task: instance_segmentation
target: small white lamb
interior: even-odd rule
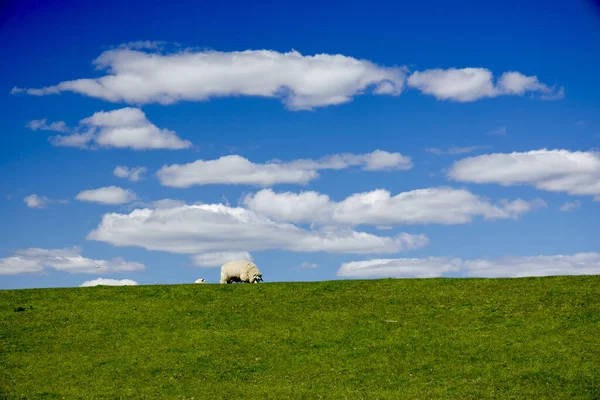
[[[263,280],[262,278],[262,274],[254,263],[246,260],[239,260],[225,263],[221,268],[221,273],[220,284],[228,284],[232,282],[238,282],[257,283]]]
[[[197,279],[194,283],[198,284],[203,283],[205,283],[205,279],[204,278],[201,278]]]

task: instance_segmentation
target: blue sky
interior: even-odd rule
[[[4,111],[0,139],[0,252],[0,289],[71,286],[99,278],[151,283],[189,283],[200,277],[218,283],[220,263],[228,258],[251,257],[268,281],[447,276],[517,276],[600,273],[600,258],[597,235],[600,188],[599,120],[600,14],[592,1],[424,2],[391,5],[386,2],[304,2],[300,4],[173,1],[154,7],[142,2],[25,1],[9,2],[1,11],[0,45],[7,60],[0,65],[0,105]],[[142,167],[137,177],[126,173]]]

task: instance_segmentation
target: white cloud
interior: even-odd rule
[[[151,103],[170,104],[180,101],[206,101],[213,98],[239,96],[265,97],[281,100],[290,110],[306,110],[349,102],[354,96],[366,94],[399,96],[406,85],[441,99],[449,99],[462,102],[503,95],[522,95],[528,92],[539,92],[544,100],[564,98],[564,88],[542,84],[536,76],[528,76],[515,71],[504,72],[495,82],[490,70],[483,68],[465,68],[433,69],[414,72],[406,79],[408,68],[404,66],[383,67],[367,60],[336,54],[303,55],[295,50],[283,53],[272,50],[253,50],[226,52],[194,49],[187,49],[168,52],[164,42],[140,41],[124,44],[102,53],[93,62],[97,70],[105,70],[107,75],[97,78],[84,78],[61,82],[56,85],[39,88],[13,88],[11,92],[40,96],[68,91],[113,102],[122,102],[138,105]]]
[[[427,278],[445,276],[449,274],[467,277],[516,277],[539,276],[568,275],[595,275],[600,274],[600,253],[580,253],[573,255],[536,256],[526,257],[506,257],[489,260],[482,259],[466,260],[444,257],[388,259],[377,259],[344,263],[337,272],[337,276],[371,278],[396,277],[412,277]]]
[[[48,201],[48,198],[44,196],[39,196],[35,194],[30,194],[32,195],[29,195],[24,198],[24,202],[26,203],[29,208],[45,208]]]
[[[191,258],[193,265],[203,267],[219,267],[228,262],[233,261],[240,260],[244,260],[253,261],[251,254],[245,251],[230,251],[226,252],[216,252],[210,253],[198,254],[191,256]]]
[[[390,153],[379,149],[371,153],[357,155],[348,153],[329,155],[318,160],[302,159],[289,162],[283,162],[276,160],[263,164],[254,163],[238,155],[228,155],[215,160],[199,160],[186,164],[165,165],[157,172],[157,176],[162,185],[173,187],[189,187],[195,185],[220,184],[244,184],[260,186],[268,186],[285,183],[306,184],[319,176],[317,170],[332,169],[344,169],[353,166],[361,166],[364,171],[403,170],[411,169],[413,165],[410,158],[398,153]]]
[[[567,212],[573,211],[580,208],[581,206],[581,202],[577,200],[576,201],[568,202],[564,203],[559,209],[560,211]]]
[[[497,153],[484,155],[468,158],[455,162],[447,175],[456,181],[479,183],[497,183],[505,186],[514,185],[530,185],[542,190],[557,192],[564,192],[574,195],[585,195],[600,196],[600,154],[595,152],[541,149],[527,152]]]
[[[319,265],[315,263],[303,262],[300,264],[300,268],[309,269],[315,269],[319,267]]]
[[[133,262],[127,262],[120,258],[115,258],[111,260],[98,260],[85,258],[80,254],[81,250],[77,247],[63,249],[49,249],[31,248],[22,250],[18,250],[10,257],[0,259],[0,274],[6,274],[11,275],[16,274],[41,272],[46,267],[50,267],[60,271],[71,273],[109,273],[123,271],[137,271],[145,269],[144,264]]]
[[[539,82],[537,76],[526,76],[518,72],[513,71],[502,74],[495,85],[492,72],[484,68],[450,68],[448,69],[434,69],[413,72],[407,79],[407,86],[417,89],[426,94],[432,95],[440,100],[451,100],[461,102],[469,102],[488,97],[494,97],[502,95],[522,95],[527,92],[539,92],[544,95],[544,99],[557,98],[564,96],[564,88],[549,87]]]
[[[217,97],[240,96],[252,96],[279,98],[290,109],[299,110],[344,103],[373,87],[376,94],[398,95],[404,90],[405,68],[381,67],[371,62],[341,55],[318,54],[313,56],[304,56],[296,51],[284,53],[266,50],[253,50],[229,52],[187,50],[170,53],[148,50],[157,49],[152,43],[139,43],[132,46],[124,46],[104,52],[93,62],[98,69],[105,70],[109,73],[101,78],[71,80],[40,89],[13,89],[13,93],[25,92],[32,95],[46,95],[69,91],[113,102],[125,102],[131,104],[157,103],[170,104],[179,101],[202,101]]]
[[[468,276],[477,277],[515,277],[538,276],[569,275],[595,275],[600,274],[600,254],[596,253],[578,253],[573,255],[566,255],[519,257],[505,257],[494,260],[469,260],[464,262],[464,268]]]
[[[134,286],[139,284],[137,282],[129,279],[124,279],[120,280],[101,278],[96,278],[98,279],[86,281],[81,284],[80,287],[89,287],[101,285],[112,286]]]
[[[443,187],[438,187],[403,192],[393,196],[388,191],[381,189],[368,192],[354,194],[339,202],[334,202],[326,195],[311,191],[296,193],[291,192],[277,193],[270,189],[265,189],[253,194],[247,195],[243,200],[250,210],[276,220],[297,223],[313,223],[325,225],[358,225],[391,226],[406,224],[425,224],[429,223],[448,224],[462,224],[470,222],[476,215],[488,219],[498,219],[517,218],[524,213],[547,205],[541,200],[526,201],[519,199],[513,201],[501,200],[497,206],[466,190]]]
[[[136,150],[165,149],[183,149],[191,147],[191,142],[179,138],[174,131],[159,128],[150,122],[143,111],[137,108],[128,107],[107,112],[103,111],[94,113],[91,117],[84,118],[80,121],[78,129],[68,135],[51,136],[50,141],[54,146],[87,148],[128,148]]]
[[[52,122],[49,126],[47,123],[47,119],[43,119],[39,120],[33,120],[29,122],[26,126],[30,129],[34,131],[40,130],[44,130],[60,132],[68,132],[69,128],[66,125],[64,121],[60,121]]]
[[[128,179],[131,181],[138,181],[143,179],[141,175],[147,172],[147,168],[143,167],[135,167],[129,168],[125,166],[117,166],[113,172],[115,176]]]
[[[404,250],[416,249],[428,245],[427,236],[403,233],[393,237],[377,236],[372,234],[345,229],[334,229],[306,230],[290,224],[276,222],[246,209],[229,207],[222,204],[198,204],[181,206],[165,209],[137,209],[128,214],[110,213],[104,215],[98,227],[88,235],[88,239],[106,242],[116,246],[137,246],[152,250],[186,254],[199,254],[208,252],[253,251],[276,249],[298,252],[319,252],[364,254],[369,253],[394,253]]]
[[[86,190],[81,192],[75,196],[75,199],[80,201],[93,202],[112,205],[123,204],[130,202],[136,199],[136,196],[134,192],[128,189],[123,189],[116,186],[111,186],[90,190]]]
[[[60,200],[50,199],[45,196],[39,196],[36,194],[27,195],[23,200],[29,208],[45,208],[49,204],[64,204],[68,202],[67,200]]]
[[[533,92],[538,91],[544,93],[552,93],[554,90],[539,82],[537,76],[526,76],[518,72],[505,72],[498,80],[498,88],[502,94],[511,94],[522,95],[526,92],[533,91]]]
[[[364,261],[356,261],[342,264],[337,273],[338,276],[347,277],[388,277],[399,278],[403,277],[426,278],[439,277],[446,273],[454,272],[458,272],[461,266],[460,259],[455,259],[431,257],[420,259],[416,258],[394,259],[376,259]]]
[[[54,146],[59,147],[72,147],[84,149],[93,148],[90,144],[94,138],[94,130],[90,130],[82,133],[72,133],[68,135],[61,135],[53,136],[48,139],[50,143]]]
[[[425,151],[436,155],[456,155],[469,153],[477,150],[489,148],[492,146],[470,146],[468,147],[450,147],[446,149],[436,148],[426,148]]]

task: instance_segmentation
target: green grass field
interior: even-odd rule
[[[600,399],[600,276],[511,279],[454,279],[346,281],[220,285],[187,285],[53,289],[0,291],[0,399],[115,399],[119,398],[228,399],[426,399],[449,398],[572,399]]]

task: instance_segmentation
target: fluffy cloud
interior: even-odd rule
[[[199,254],[191,256],[191,258],[193,265],[203,267],[219,267],[226,263],[232,261],[241,260],[245,260],[252,261],[253,259],[249,252],[243,251],[239,251],[237,252],[218,252]]]
[[[580,208],[581,206],[581,202],[577,200],[576,201],[568,202],[564,203],[559,209],[560,211],[567,212],[573,211]]]
[[[519,199],[513,201],[503,200],[495,205],[463,189],[454,189],[446,187],[437,187],[403,192],[393,196],[388,191],[380,189],[369,192],[353,194],[340,202],[334,202],[326,195],[311,191],[296,193],[291,192],[277,193],[270,189],[265,189],[244,198],[244,203],[255,212],[276,220],[297,223],[315,223],[325,225],[360,225],[391,226],[406,224],[425,224],[429,223],[448,224],[462,224],[470,222],[476,215],[488,219],[498,219],[517,218],[524,213],[546,205],[542,200],[526,201]]]
[[[81,120],[78,128],[68,135],[51,136],[50,141],[54,146],[88,148],[130,148],[136,150],[165,149],[183,149],[191,147],[191,143],[180,139],[175,132],[167,129],[160,129],[149,121],[143,111],[137,108],[129,107],[106,112],[101,111]]]
[[[537,76],[526,76],[518,72],[504,72],[494,85],[492,72],[484,68],[465,68],[461,69],[452,68],[448,69],[434,69],[414,72],[407,79],[407,86],[417,89],[426,94],[432,95],[440,100],[451,100],[461,102],[469,102],[488,97],[494,97],[502,95],[522,95],[528,92],[537,92],[542,93],[544,99],[559,98],[564,96],[564,88],[549,87],[539,82]]]
[[[29,122],[26,126],[33,131],[42,130],[61,132],[68,132],[69,128],[66,125],[64,121],[59,121],[53,122],[48,125],[47,123],[47,119],[43,119],[39,120],[33,120]]]
[[[489,148],[491,146],[471,146],[467,147],[451,147],[446,149],[436,148],[426,148],[425,151],[436,155],[456,155],[469,153],[477,150]]]
[[[109,273],[123,271],[137,271],[145,269],[145,265],[134,262],[127,262],[120,258],[115,258],[111,260],[97,260],[85,258],[80,253],[82,252],[77,246],[69,249],[49,249],[31,248],[22,250],[18,250],[10,257],[0,259],[0,274],[10,275],[15,274],[40,272],[46,267],[50,267],[60,271],[71,273]]]
[[[61,82],[56,85],[35,89],[13,88],[11,94],[24,93],[38,96],[55,94],[67,91],[109,101],[140,105],[150,103],[170,104],[180,101],[205,101],[212,98],[238,96],[251,96],[280,99],[290,110],[305,110],[349,102],[355,96],[370,92],[376,95],[398,96],[406,85],[443,100],[469,101],[502,95],[522,95],[528,92],[539,92],[542,99],[555,99],[564,97],[564,88],[555,86],[550,87],[540,82],[536,76],[528,76],[515,71],[504,72],[495,82],[491,71],[485,68],[435,69],[413,72],[406,80],[407,66],[384,67],[367,60],[336,54],[319,54],[306,56],[294,51],[283,53],[271,50],[253,50],[225,52],[190,49],[167,52],[165,42],[138,41],[125,44],[104,52],[93,62],[97,70],[106,70],[106,75],[98,78],[84,78]]]
[[[116,186],[112,186],[108,187],[104,187],[96,189],[83,191],[76,195],[75,199],[80,201],[93,202],[113,205],[124,204],[135,200],[136,196],[134,192],[128,189],[123,189]]]
[[[377,95],[399,95],[403,89],[405,77],[405,68],[388,68],[379,66],[371,62],[341,55],[318,54],[313,56],[305,56],[295,51],[284,53],[266,50],[251,50],[235,52],[202,51],[188,50],[171,53],[155,51],[157,46],[143,44],[138,46],[124,46],[104,52],[93,62],[98,69],[107,70],[108,74],[100,78],[71,80],[40,89],[13,89],[13,93],[24,92],[33,95],[45,95],[69,91],[113,102],[125,102],[131,104],[157,103],[170,104],[179,101],[203,101],[215,97],[240,96],[260,96],[280,99],[289,109],[298,110],[344,103],[372,87]]]
[[[278,160],[263,164],[254,163],[238,155],[225,156],[215,160],[198,160],[188,164],[164,166],[156,173],[162,185],[173,187],[189,187],[195,185],[220,184],[244,184],[260,186],[268,186],[285,183],[306,184],[319,176],[317,170],[332,169],[343,169],[355,166],[361,166],[364,171],[406,170],[412,168],[413,164],[410,158],[398,153],[390,153],[379,149],[371,153],[358,155],[346,153],[330,155],[317,160],[303,159],[286,162]]]
[[[117,166],[113,172],[115,176],[128,179],[131,181],[138,181],[142,179],[141,175],[147,172],[147,168],[143,167],[137,167],[129,168],[125,166]]]
[[[60,200],[50,199],[45,196],[39,196],[36,194],[27,195],[23,200],[29,208],[45,208],[49,204],[64,204],[68,202],[67,200]]]
[[[196,204],[163,209],[137,209],[128,214],[110,213],[104,215],[98,227],[88,235],[88,239],[106,242],[116,246],[137,246],[152,250],[189,254],[198,254],[210,252],[223,252],[256,251],[276,249],[298,252],[319,252],[360,254],[373,253],[394,253],[404,250],[416,249],[428,245],[427,236],[403,233],[393,237],[376,236],[372,234],[345,229],[336,229],[306,230],[290,224],[277,222],[240,207],[234,208],[219,204]]]
[[[564,192],[574,195],[590,195],[600,199],[600,153],[590,152],[542,149],[528,152],[498,153],[483,155],[464,159],[456,162],[448,172],[448,176],[456,181],[479,183],[495,183],[503,185],[532,185],[539,189],[554,192]]]
[[[343,264],[337,273],[338,276],[351,277],[373,277],[416,277],[423,278],[444,276],[450,274],[468,277],[518,277],[564,275],[593,275],[600,274],[600,253],[579,253],[574,255],[534,256],[528,257],[506,257],[489,260],[480,259],[468,260],[463,260],[456,258],[432,257],[428,258],[378,259],[352,262]]]
[[[138,285],[138,282],[128,279],[124,279],[120,280],[101,278],[96,278],[98,279],[86,281],[81,284],[80,287],[88,287],[101,285],[110,286],[131,286]]]

